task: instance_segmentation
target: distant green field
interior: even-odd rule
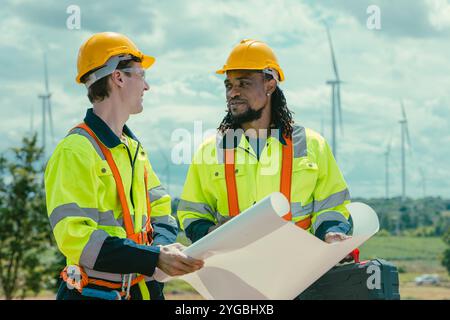
[[[440,256],[445,250],[446,246],[441,238],[433,237],[407,237],[393,236],[379,237],[375,236],[367,241],[365,244],[360,247],[361,254],[361,258],[364,259],[381,258],[389,260],[421,260],[430,262],[432,260],[440,260]]]

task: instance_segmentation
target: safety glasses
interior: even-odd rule
[[[119,70],[125,72],[135,73],[142,77],[141,78],[145,80],[145,76],[146,74],[145,69],[138,67],[126,67],[128,68],[118,69]]]

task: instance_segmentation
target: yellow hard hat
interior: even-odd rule
[[[226,63],[223,67],[215,72],[219,74],[223,74],[227,71],[232,70],[262,70],[273,69],[277,71],[279,75],[279,80],[282,81],[285,79],[283,72],[272,49],[266,44],[260,41],[248,39],[243,39],[238,45],[234,47],[229,56]]]
[[[77,64],[78,74],[76,78],[76,83],[81,83],[81,78],[90,71],[94,70],[106,65],[111,58],[117,56],[127,56],[131,55],[140,59],[143,68],[146,69],[150,67],[154,62],[155,58],[150,56],[144,55],[130,39],[121,34],[113,32],[105,32],[101,33],[98,33],[90,37],[79,49]],[[110,74],[117,67],[117,63],[113,69],[109,68]],[[126,58],[124,58],[114,61],[118,63]],[[101,77],[94,77],[93,81],[100,79]],[[102,76],[106,76],[105,72],[103,72]]]

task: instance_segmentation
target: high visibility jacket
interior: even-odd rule
[[[273,134],[268,137],[259,159],[245,135],[232,133],[236,142],[228,143],[234,140],[227,135],[214,137],[205,141],[196,153],[190,166],[177,212],[181,227],[189,238],[194,241],[205,235],[210,226],[225,221],[229,216],[229,209],[224,160],[225,149],[235,148],[235,177],[240,213],[273,192],[280,190],[282,147],[287,142],[281,135]],[[334,231],[348,233],[351,226],[349,222],[350,215],[345,205],[351,202],[347,185],[326,141],[321,135],[307,128],[295,125],[291,139],[293,151],[291,185],[291,205],[292,221],[322,239],[326,232]]]
[[[138,233],[142,230],[147,220],[147,192],[151,203],[151,222],[154,232],[152,246],[140,245],[128,239],[124,226],[122,211],[116,184],[110,167],[95,140],[83,129],[75,128],[58,144],[47,165],[45,173],[45,184],[48,215],[58,247],[67,259],[67,265],[77,265],[82,266],[89,277],[120,283],[124,274],[138,273],[147,276],[146,280],[151,280],[159,254],[158,244],[169,244],[175,241],[178,229],[175,219],[171,215],[171,200],[152,168],[146,153],[140,143],[126,125],[122,130],[128,141],[128,146],[119,139],[104,122],[89,109],[84,121],[102,144],[109,149],[120,174],[134,227],[134,232]],[[145,187],[144,172],[146,168],[148,175],[147,191]]]

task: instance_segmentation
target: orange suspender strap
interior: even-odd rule
[[[280,190],[285,196],[288,200],[290,205],[291,196],[292,174],[293,156],[293,152],[292,139],[285,137],[286,145],[283,146],[282,166],[280,186]],[[295,223],[298,227],[306,230],[310,227],[311,223],[311,218],[310,216],[307,218],[302,220]],[[288,221],[292,221],[292,211],[290,210],[283,218]]]
[[[235,165],[234,158],[235,154],[234,149],[226,149],[224,154],[225,158],[225,175],[227,190],[228,200],[229,216],[235,217],[240,213],[239,208],[237,188],[236,182],[235,171]]]
[[[145,228],[146,232],[144,233],[145,241],[146,243],[147,241],[149,245],[153,242],[153,240],[151,236],[153,233],[153,229],[151,225],[151,204],[149,196],[148,185],[148,173],[147,168],[144,168],[144,178],[146,195],[147,209],[147,220],[145,226]],[[149,236],[150,234],[150,238],[149,240]]]
[[[280,182],[280,191],[287,199],[289,204],[291,204],[291,185],[292,173],[293,153],[293,149],[292,142],[291,138],[285,137],[286,144],[282,146],[282,162]],[[290,209],[287,214],[283,216],[283,219],[290,221],[292,220],[292,213]]]
[[[100,148],[113,174],[122,208],[124,224],[127,235],[126,237],[134,240],[135,236],[133,225],[127,201],[125,194],[122,180],[119,172],[111,153],[109,149],[101,143],[94,133],[84,122],[75,127],[80,128],[86,131],[96,142]]]

